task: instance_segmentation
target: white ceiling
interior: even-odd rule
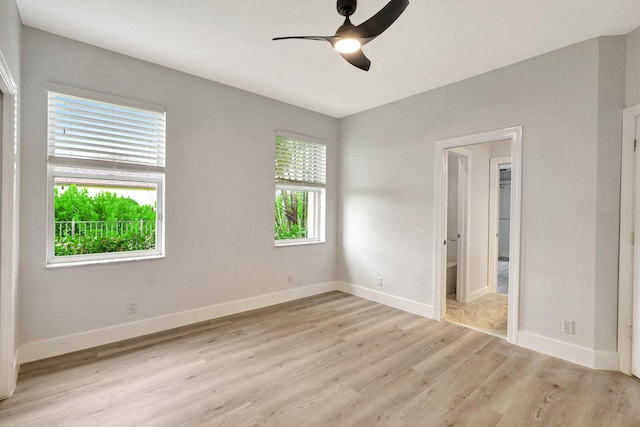
[[[189,73],[339,118],[511,64],[547,52],[598,36],[626,34],[640,25],[640,0],[412,0],[405,12],[384,34],[362,49],[372,62],[371,71],[365,72],[350,65],[337,55],[328,43],[296,40],[270,41],[275,36],[298,35],[332,35],[342,22],[333,0],[17,0],[23,24]],[[386,4],[388,0],[360,0],[352,20],[356,25],[369,18]]]

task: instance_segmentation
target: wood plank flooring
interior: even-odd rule
[[[501,337],[506,338],[507,334],[508,304],[508,295],[494,294],[489,293],[472,302],[466,303],[459,302],[455,300],[455,294],[447,294],[445,320],[469,326],[478,330]]]
[[[14,396],[0,403],[0,426],[452,426],[640,426],[640,381],[619,373],[595,371],[508,344],[504,340],[446,322],[436,322],[338,292],[330,293],[56,358],[23,365]]]

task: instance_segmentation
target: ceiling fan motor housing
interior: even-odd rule
[[[343,16],[349,17],[350,16],[356,11],[357,5],[357,0],[337,0],[337,9],[339,14]]]

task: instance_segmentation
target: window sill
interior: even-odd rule
[[[73,261],[65,262],[67,261],[49,262],[46,264],[46,268],[51,268],[78,267],[85,266],[106,264],[126,262],[135,262],[161,259],[165,258],[165,255],[148,255],[150,256],[129,257],[93,260],[83,260]]]
[[[284,247],[297,246],[306,245],[325,244],[326,242],[327,241],[315,240],[313,241],[302,241],[298,242],[294,241],[288,241],[284,243],[274,243],[274,247],[278,248],[279,247]]]

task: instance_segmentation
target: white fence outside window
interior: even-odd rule
[[[55,221],[55,237],[69,236],[73,237],[80,236],[91,236],[96,237],[122,235],[125,234],[138,234],[148,236],[155,234],[156,224],[156,220],[139,220],[117,221]]]

